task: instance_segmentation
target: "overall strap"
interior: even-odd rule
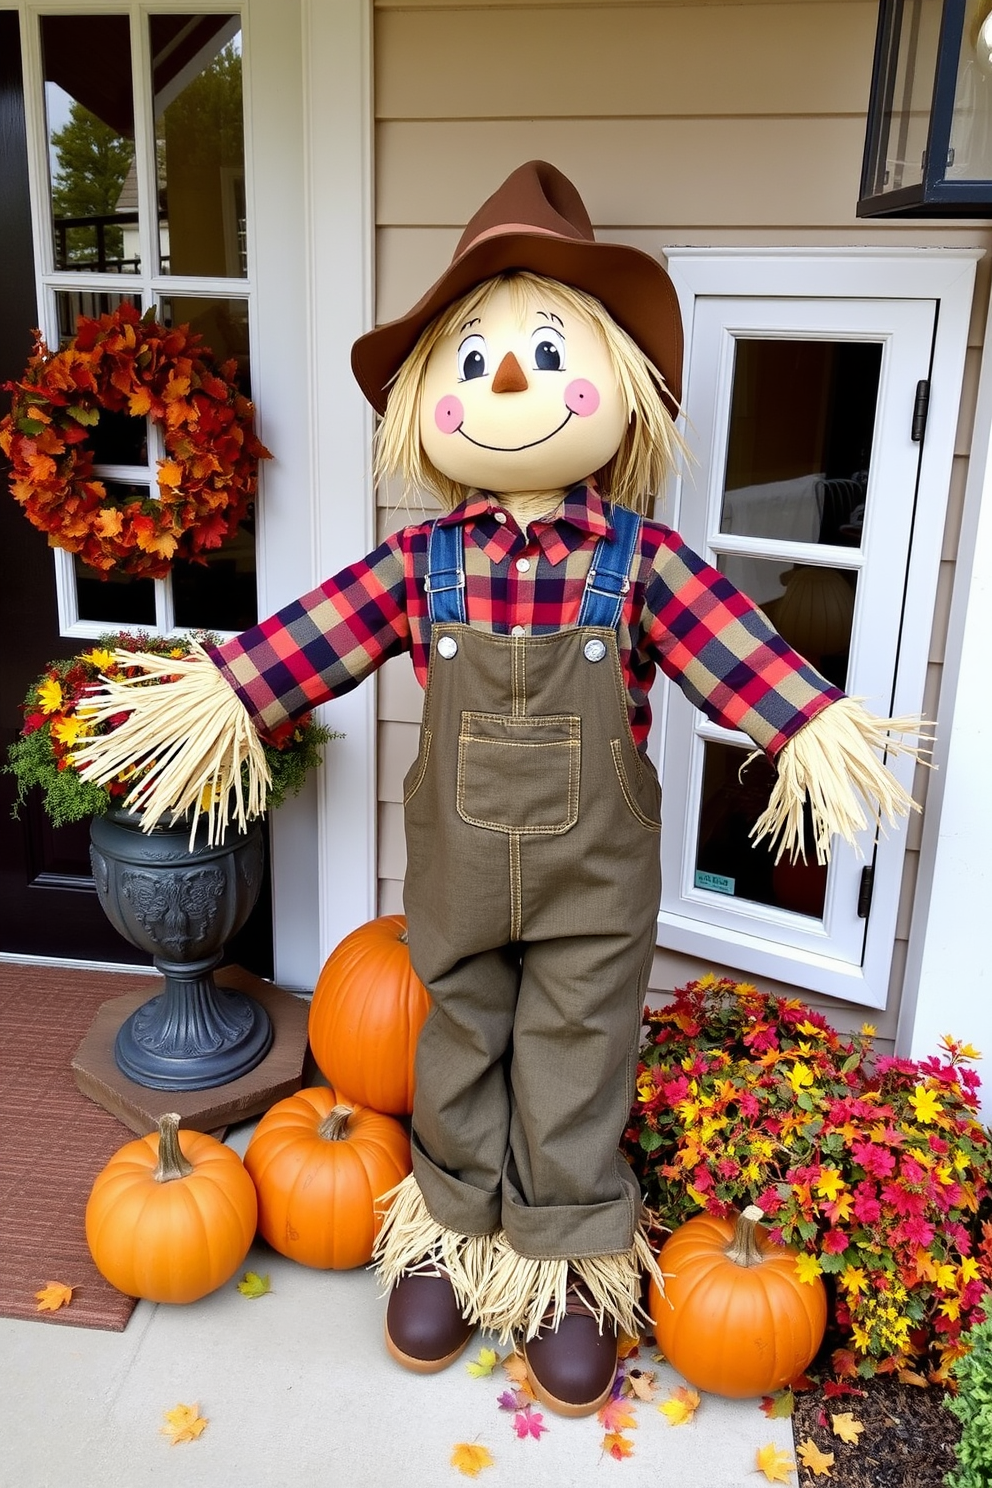
[[[638,542],[642,518],[624,506],[613,505],[611,511],[614,535],[612,544],[604,537],[600,538],[593,555],[577,622],[578,626],[591,626],[615,629],[621,616],[624,598],[630,587],[629,573]]]
[[[432,623],[466,623],[464,552],[464,532],[462,524],[442,525],[437,519],[432,526],[428,555],[428,570],[425,580],[429,618]]]

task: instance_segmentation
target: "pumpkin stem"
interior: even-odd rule
[[[737,1217],[734,1234],[730,1244],[725,1251],[726,1257],[735,1264],[746,1268],[761,1263],[763,1258],[755,1234],[755,1227],[764,1217],[764,1212],[755,1204],[746,1207]]]
[[[407,929],[403,928],[399,934],[398,939],[401,944],[408,944],[409,937]]]
[[[344,1105],[337,1104],[319,1126],[317,1134],[320,1138],[330,1141],[338,1141],[346,1138],[348,1122],[353,1113],[352,1108]]]
[[[186,1178],[194,1172],[194,1166],[182,1153],[179,1141],[178,1132],[181,1117],[176,1113],[168,1113],[161,1116],[157,1124],[159,1135],[158,1162],[153,1174],[155,1181],[161,1183]]]

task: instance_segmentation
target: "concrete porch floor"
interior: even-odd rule
[[[478,1334],[463,1357],[442,1374],[415,1377],[389,1359],[382,1340],[383,1301],[369,1272],[323,1273],[297,1266],[257,1242],[242,1268],[270,1274],[271,1294],[247,1301],[231,1283],[193,1306],[171,1307],[140,1302],[123,1333],[0,1319],[0,1390],[4,1404],[0,1488],[249,1488],[429,1488],[478,1480],[481,1488],[581,1488],[616,1483],[619,1488],[752,1488],[766,1480],[756,1470],[756,1450],[769,1442],[794,1457],[791,1421],[766,1419],[757,1401],[732,1402],[705,1395],[692,1423],[673,1428],[655,1406],[683,1381],[642,1346],[640,1367],[658,1372],[655,1402],[633,1402],[637,1427],[624,1433],[633,1443],[633,1455],[619,1462],[602,1451],[603,1428],[596,1418],[569,1421],[543,1411],[546,1435],[520,1440],[496,1400],[511,1385],[499,1366],[490,1377],[473,1378],[465,1365],[495,1341]],[[180,1403],[197,1405],[209,1424],[197,1441],[173,1446],[160,1432],[164,1413]],[[451,1465],[452,1449],[463,1441],[487,1447],[494,1462],[471,1481]],[[242,1152],[253,1126],[235,1128],[228,1140]]]

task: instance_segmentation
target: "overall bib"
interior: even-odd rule
[[[431,654],[419,754],[404,783],[408,862],[405,891],[411,961],[433,1000],[417,1049],[413,1137],[414,1174],[432,1219],[465,1237],[501,1231],[518,1256],[576,1259],[629,1250],[641,1210],[637,1183],[618,1149],[633,1095],[644,994],[653,950],[660,889],[660,788],[652,763],[638,752],[631,734],[616,635],[641,521],[632,512],[614,506],[615,541],[597,543],[576,627],[544,636],[495,635],[472,628],[466,618],[462,526],[434,526],[427,580],[432,627]]]

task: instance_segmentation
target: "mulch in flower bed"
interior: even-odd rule
[[[835,1457],[828,1477],[797,1466],[800,1488],[900,1488],[941,1488],[946,1473],[955,1466],[955,1444],[960,1437],[961,1425],[944,1404],[945,1392],[941,1386],[922,1387],[901,1383],[889,1374],[855,1382],[864,1393],[828,1399],[818,1388],[796,1394],[793,1421],[796,1445],[810,1438],[820,1450]],[[865,1427],[856,1445],[843,1443],[831,1430],[830,1416],[847,1411]]]

